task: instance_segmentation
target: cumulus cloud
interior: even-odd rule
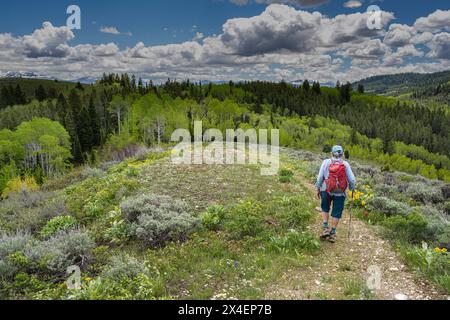
[[[389,47],[382,43],[380,39],[373,39],[351,47],[340,53],[340,55],[357,59],[362,60],[366,59],[369,60],[379,59],[385,56],[390,51]]]
[[[450,33],[441,33],[434,35],[434,36],[432,40],[428,45],[429,46],[431,50],[428,55],[430,57],[440,59],[450,60]]]
[[[42,28],[34,31],[31,35],[27,35],[22,38],[23,49],[27,57],[31,58],[46,57],[64,57],[67,53],[67,42],[71,40],[75,37],[72,31],[67,27],[55,27],[49,22],[44,22]]]
[[[410,41],[415,34],[416,32],[413,27],[407,26],[409,25],[399,24],[391,24],[388,31],[385,36],[384,39],[384,43],[391,46],[398,47],[403,46],[409,44]]]
[[[304,78],[313,79],[323,82],[350,81],[377,74],[401,72],[420,72],[440,70],[450,67],[450,35],[440,21],[442,14],[438,12],[417,20],[414,25],[390,24],[395,18],[393,13],[382,12],[382,30],[370,30],[367,26],[368,13],[353,13],[329,17],[317,12],[309,12],[280,4],[271,4],[259,15],[248,18],[230,19],[224,22],[220,35],[206,36],[199,32],[189,41],[157,46],[148,46],[141,42],[132,47],[121,49],[114,43],[70,45],[75,35],[66,27],[55,27],[49,21],[29,35],[16,36],[6,33],[0,34],[0,72],[13,71],[31,71],[64,79],[74,79],[84,77],[97,77],[104,72],[128,72],[157,81],[163,81],[168,78],[174,79],[211,80],[281,80],[293,81]],[[112,34],[121,34],[117,28],[102,29]],[[414,57],[423,57],[419,63]]]
[[[446,30],[450,31],[450,10],[437,10],[426,17],[422,17],[416,20],[414,27],[417,31],[422,32],[427,31],[432,32],[436,32],[442,30]]]

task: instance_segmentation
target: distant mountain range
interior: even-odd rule
[[[34,72],[18,71],[9,71],[4,73],[0,72],[0,78],[13,78],[34,79],[53,80],[57,80],[57,78],[53,77],[45,76]],[[93,83],[99,79],[100,78],[82,77],[84,78],[79,78],[68,80],[66,81],[71,82],[79,82],[85,84],[89,84]]]

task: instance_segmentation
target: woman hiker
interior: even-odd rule
[[[320,169],[316,184],[318,197],[321,201],[321,205],[323,220],[323,233],[320,238],[323,240],[327,240],[332,243],[336,243],[336,232],[339,222],[342,217],[343,212],[346,199],[346,191],[348,187],[352,192],[355,187],[355,177],[348,162],[343,160],[344,150],[342,146],[334,146],[332,149],[332,158],[324,161]],[[330,209],[331,211],[331,223],[330,220]]]

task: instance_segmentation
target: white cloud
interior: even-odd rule
[[[119,31],[116,27],[110,26],[105,26],[100,28],[100,32],[108,34],[117,35],[123,35],[132,36],[132,33],[130,32],[126,32],[124,33]]]
[[[357,44],[348,48],[344,51],[340,53],[340,55],[357,59],[362,60],[366,59],[369,60],[374,60],[379,59],[383,57],[390,52],[389,46],[387,46],[378,39],[372,39],[374,40],[369,40],[359,44]]]
[[[410,44],[399,48],[398,49],[395,54],[395,56],[400,58],[409,56],[412,57],[420,57],[424,55],[423,51],[417,49],[414,45]]]
[[[397,47],[402,46],[409,44],[410,41],[415,34],[416,32],[413,27],[407,26],[409,25],[399,24],[391,24],[388,31],[385,36],[384,39],[384,43],[388,45]]]
[[[361,1],[353,0],[349,0],[351,1],[348,1],[344,3],[344,7],[349,8],[358,8],[362,6],[362,5]]]
[[[196,32],[196,33],[192,40],[194,41],[198,41],[204,38],[204,34],[200,32]]]
[[[426,17],[422,17],[416,20],[414,27],[417,31],[422,32],[426,31],[433,32],[437,32],[442,30],[446,30],[450,31],[450,10],[437,10]]]
[[[22,38],[22,42],[26,56],[30,58],[47,57],[63,57],[67,54],[66,45],[68,41],[72,40],[75,36],[71,30],[67,27],[55,27],[49,22],[44,22],[42,28],[36,30],[30,35],[25,36]]]
[[[431,50],[428,55],[428,56],[433,58],[449,60],[450,62],[450,33],[443,33],[445,32],[434,35],[434,36],[432,40],[428,45],[429,46]]]
[[[382,12],[383,30],[369,30],[366,25],[368,13],[343,14],[333,17],[328,17],[318,12],[301,11],[287,5],[271,4],[259,15],[248,18],[231,19],[224,22],[221,34],[206,36],[198,32],[191,41],[157,46],[147,46],[140,41],[132,48],[120,49],[115,43],[70,45],[75,35],[66,27],[54,27],[49,21],[29,35],[16,36],[6,33],[0,34],[0,72],[13,71],[31,71],[64,79],[72,79],[84,77],[97,77],[104,72],[128,72],[157,81],[165,81],[168,77],[172,79],[213,80],[274,80],[281,79],[292,81],[304,78],[326,82],[354,80],[377,74],[415,71],[420,72],[442,70],[450,67],[450,57],[449,52],[450,34],[445,32],[438,19],[443,13],[429,15],[412,26],[401,24],[388,25],[395,18],[393,13]],[[110,27],[103,30],[114,34],[121,33],[117,28]],[[425,57],[416,63],[414,57]]]

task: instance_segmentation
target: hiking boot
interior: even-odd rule
[[[331,235],[331,228],[325,228],[321,236],[320,237],[321,240],[327,240]]]
[[[330,237],[329,235],[328,240],[330,243],[336,243],[337,240],[336,233],[330,233]]]

